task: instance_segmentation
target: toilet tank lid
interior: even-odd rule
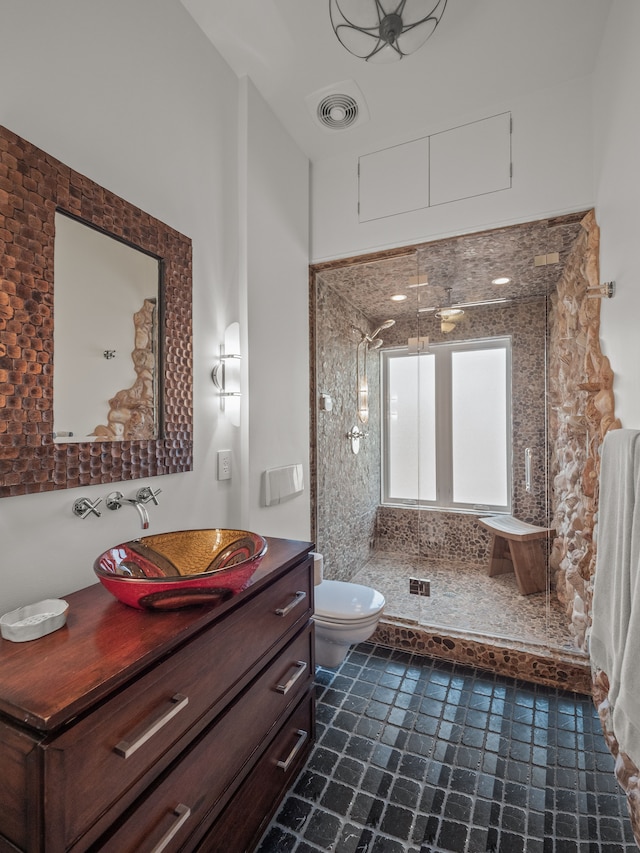
[[[329,618],[347,618],[371,616],[381,611],[385,603],[384,597],[378,590],[359,584],[329,580],[325,580],[315,587],[315,613],[319,616],[325,616]]]

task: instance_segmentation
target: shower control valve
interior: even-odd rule
[[[352,440],[357,440],[362,439],[368,437],[368,433],[367,433],[362,430],[358,426],[354,426],[346,435],[347,439]]]

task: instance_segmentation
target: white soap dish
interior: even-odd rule
[[[58,629],[65,625],[69,606],[66,601],[58,599],[49,599],[34,604],[21,607],[7,613],[0,618],[0,632],[3,638],[15,642],[23,642],[37,639]]]

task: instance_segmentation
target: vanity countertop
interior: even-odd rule
[[[305,557],[314,547],[310,542],[267,537],[268,549],[247,589],[217,607],[201,606],[166,612],[139,611],[118,602],[99,582],[63,597],[69,604],[67,623],[63,628],[37,640],[25,643],[14,643],[0,638],[0,712],[17,722],[47,733],[86,710],[118,687],[119,683],[154,663],[242,601],[255,594],[269,582]]]

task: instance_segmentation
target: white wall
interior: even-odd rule
[[[246,150],[246,173],[242,195],[246,205],[243,219],[246,239],[246,287],[248,310],[248,394],[249,428],[246,433],[247,481],[244,489],[246,526],[264,534],[306,540],[310,534],[309,423],[309,363],[308,276],[309,250],[308,218],[309,214],[309,161],[284,131],[252,83],[245,78],[242,82],[244,117],[241,122]],[[264,470],[297,463],[303,463],[305,492],[276,506],[265,507],[262,500],[262,478]]]
[[[640,331],[638,325],[640,314],[640,257],[638,249],[640,236],[640,170],[639,163],[640,113],[638,106],[638,93],[640,86],[640,4],[635,0],[614,0],[601,50],[596,76],[595,97],[596,183],[597,187],[596,214],[601,231],[600,279],[604,282],[614,280],[617,288],[615,298],[602,301],[601,330],[603,350],[610,360],[615,376],[614,383],[616,413],[625,428],[640,428]]]
[[[444,126],[425,126],[423,133],[427,135],[510,110],[513,120],[512,150],[513,176],[511,189],[362,223],[358,221],[357,156],[352,154],[314,163],[312,171],[312,227],[311,254],[314,262],[364,253],[378,249],[404,245],[589,208],[594,204],[592,145],[592,78],[588,77],[532,93],[510,102],[491,102],[490,93],[474,115],[453,115]],[[378,149],[408,141],[390,137],[380,141]]]
[[[0,89],[1,124],[193,239],[194,351],[194,472],[153,479],[152,486],[162,488],[160,507],[150,507],[151,532],[203,526],[238,525],[241,520],[240,476],[226,482],[216,482],[215,451],[229,447],[242,468],[240,433],[222,417],[210,376],[226,326],[247,308],[239,290],[241,271],[238,194],[238,80],[177,0],[111,0],[102,4],[79,0],[5,0],[1,9],[3,84]],[[81,520],[71,514],[72,502],[81,495],[104,498],[115,486],[98,486],[0,500],[0,611],[93,584],[92,560],[108,546],[140,535],[139,517],[132,507]],[[281,210],[282,194],[270,205],[267,195],[274,187],[268,183],[260,188],[261,203],[252,213],[253,231],[257,230],[262,211],[273,219],[268,231],[281,233],[288,252],[290,211]],[[294,372],[297,400],[306,351],[302,332],[288,341],[302,357],[299,368],[284,371],[281,379],[291,387]],[[304,311],[297,300],[287,321],[301,329],[306,323],[306,267],[302,287],[305,298]],[[255,383],[269,383],[272,342],[257,350],[265,364]],[[302,452],[301,441],[309,442],[297,413],[291,423],[296,457]],[[283,434],[288,412],[272,408],[269,435]],[[285,288],[295,286],[288,271],[286,285],[280,284],[273,305],[285,310]],[[295,242],[301,244],[294,263],[301,266],[304,225],[296,222]],[[256,289],[269,286],[274,278],[273,268],[267,278],[254,279]],[[142,481],[121,484],[125,496],[133,495]],[[276,243],[270,262],[274,266],[282,248]],[[287,179],[285,165],[280,162],[279,180]],[[302,531],[302,524],[296,520],[291,532]],[[279,135],[263,115],[270,134]]]

